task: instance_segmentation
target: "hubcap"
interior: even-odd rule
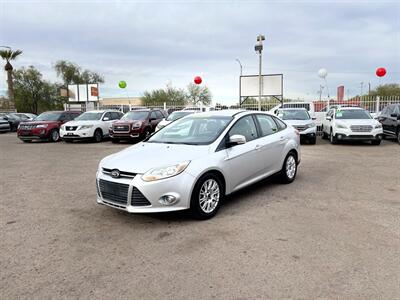
[[[295,176],[296,170],[296,162],[294,157],[293,156],[289,156],[286,162],[286,174],[289,179],[291,179]]]
[[[99,133],[97,130],[96,134],[96,138],[95,136],[96,140],[96,141],[100,141],[101,139],[100,131]]]
[[[218,204],[220,196],[220,189],[218,184],[216,180],[213,179],[209,179],[205,181],[201,187],[199,196],[199,200],[200,208],[206,213],[210,213],[214,211]]]

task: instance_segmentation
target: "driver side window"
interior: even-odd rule
[[[246,138],[246,142],[248,142],[253,140],[257,138],[257,130],[252,116],[250,115],[242,118],[237,121],[230,130],[228,134],[229,136],[230,137],[234,135],[242,135]]]
[[[103,116],[102,120],[105,120],[105,118],[108,118],[108,120],[111,120],[111,114],[112,113],[108,112]]]

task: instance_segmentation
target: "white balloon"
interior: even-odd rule
[[[318,72],[318,75],[319,77],[324,79],[327,75],[327,70],[325,68],[321,68]]]

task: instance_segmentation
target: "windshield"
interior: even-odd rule
[[[132,111],[127,113],[120,119],[123,120],[143,120],[147,118],[149,112],[147,111]]]
[[[166,119],[168,121],[174,121],[179,119],[190,114],[192,114],[192,112],[174,112],[170,114]]]
[[[75,118],[75,120],[82,121],[100,120],[103,114],[103,112],[86,112]]]
[[[366,111],[364,110],[358,109],[360,110],[337,110],[335,115],[336,119],[372,119],[371,115]]]
[[[278,113],[278,117],[279,117],[283,120],[309,120],[310,118],[310,116],[306,110],[279,110]]]
[[[45,112],[41,114],[36,118],[35,117],[35,121],[58,121],[62,113],[56,112]]]
[[[186,118],[180,119],[151,136],[148,142],[159,143],[179,144],[200,145],[206,145],[212,143],[221,133],[227,126],[232,119],[230,116],[205,116],[207,115],[197,116],[193,115]]]

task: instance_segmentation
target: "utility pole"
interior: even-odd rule
[[[257,36],[257,42],[255,46],[255,51],[258,52],[259,56],[259,86],[258,105],[258,110],[261,111],[261,104],[262,86],[262,55],[263,45],[262,41],[266,40],[265,39],[265,36],[260,34],[260,35]]]
[[[369,81],[368,86],[368,96],[370,96],[371,87],[371,83]]]
[[[360,82],[360,98],[362,96],[363,92],[363,86],[364,82]]]

